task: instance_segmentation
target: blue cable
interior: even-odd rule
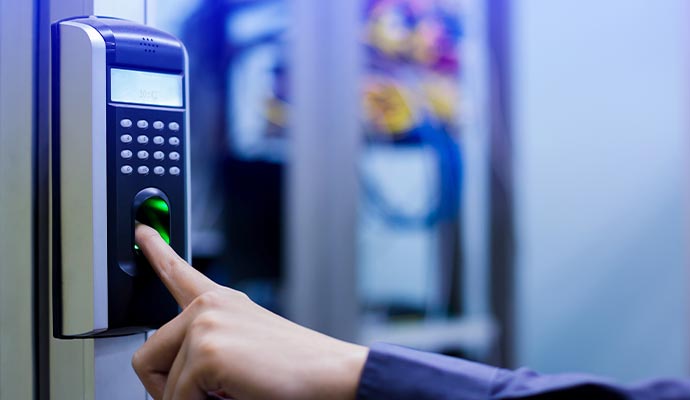
[[[439,176],[439,191],[438,201],[426,211],[415,215],[395,208],[385,197],[378,186],[373,180],[362,174],[362,186],[366,199],[388,225],[403,229],[416,229],[434,226],[442,221],[451,221],[457,219],[460,209],[463,172],[462,156],[460,146],[449,133],[445,126],[435,127],[425,118],[424,123],[409,133],[409,138],[419,138],[419,146],[428,146],[433,150],[437,163],[437,169]]]

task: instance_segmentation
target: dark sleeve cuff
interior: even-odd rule
[[[371,347],[360,381],[357,396],[359,400],[375,399],[379,400],[394,399],[400,400],[413,399],[449,399],[482,400],[488,399],[493,379],[499,369],[456,358],[422,352],[388,344],[378,343]]]

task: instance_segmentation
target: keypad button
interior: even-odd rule
[[[155,121],[153,124],[153,128],[157,130],[162,130],[164,127],[164,123],[161,121]]]
[[[137,142],[141,144],[147,144],[149,140],[149,138],[148,137],[144,135],[141,135],[137,137]]]
[[[169,159],[175,161],[179,160],[180,158],[180,154],[177,152],[170,152],[168,156]]]
[[[180,169],[177,167],[172,167],[169,169],[169,173],[172,175],[179,175],[180,173]]]
[[[120,139],[122,143],[128,143],[132,142],[132,136],[127,134],[123,135],[121,135]]]
[[[157,151],[153,153],[153,155],[154,159],[159,160],[163,160],[164,158],[164,153],[161,151]]]
[[[149,168],[146,166],[139,166],[137,170],[139,174],[144,175],[148,174],[149,172]]]
[[[168,128],[172,131],[179,131],[180,127],[178,123],[176,122],[171,122],[168,124]]]
[[[138,151],[137,156],[139,159],[144,160],[148,159],[149,155],[150,154],[146,151],[145,151],[141,150],[143,151]]]
[[[162,166],[156,166],[154,169],[154,174],[159,175],[159,176],[164,174],[165,170]]]
[[[153,143],[157,145],[162,145],[164,142],[164,138],[161,136],[155,136],[153,139]]]
[[[132,173],[133,172],[133,168],[129,165],[123,165],[121,168],[121,172],[124,174],[128,175]]]
[[[180,142],[179,138],[175,137],[170,137],[168,141],[170,145],[177,146],[181,143]]]
[[[124,159],[129,159],[131,158],[133,154],[131,150],[122,150],[121,153],[121,157]]]
[[[121,127],[126,128],[130,128],[132,125],[132,121],[129,119],[122,119],[120,122]]]
[[[138,120],[137,123],[137,127],[141,129],[147,129],[149,124],[148,121],[144,120]]]

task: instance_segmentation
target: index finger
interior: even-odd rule
[[[138,222],[135,228],[135,240],[152,267],[180,306],[185,309],[195,298],[204,293],[218,288],[217,284],[192,267],[184,260],[164,241],[156,230]]]

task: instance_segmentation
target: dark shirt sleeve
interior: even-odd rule
[[[372,346],[360,380],[358,391],[358,400],[385,400],[390,399],[403,400],[448,399],[481,400],[526,399],[536,400],[545,399],[585,399],[690,400],[690,380],[655,380],[627,386],[619,385],[609,380],[582,374],[540,375],[526,369],[511,371],[450,357],[417,351],[392,345],[379,343]]]

